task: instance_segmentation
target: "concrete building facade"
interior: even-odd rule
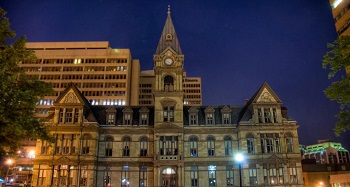
[[[145,187],[180,187],[189,186],[193,187],[214,186],[220,187],[246,186],[303,186],[302,170],[296,121],[290,118],[286,109],[277,95],[267,83],[263,83],[244,105],[202,106],[201,101],[186,97],[188,93],[201,96],[201,92],[187,90],[200,90],[201,85],[200,78],[188,78],[184,69],[184,56],[171,17],[169,8],[165,25],[154,56],[154,70],[140,72],[137,92],[139,101],[151,101],[132,106],[132,98],[125,105],[112,104],[108,105],[95,104],[90,99],[99,99],[103,97],[90,98],[84,94],[84,90],[74,82],[70,83],[61,91],[48,111],[47,125],[56,139],[54,145],[37,139],[32,185],[36,187],[47,186],[67,186],[120,187],[134,186]],[[234,159],[239,152],[245,158],[240,162]],[[133,79],[133,72],[128,78]],[[127,62],[135,62],[130,58]],[[129,93],[129,99],[134,94]],[[198,86],[187,86],[194,84]]]

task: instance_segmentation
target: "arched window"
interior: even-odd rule
[[[208,156],[215,156],[215,141],[214,137],[208,137],[207,140],[207,146],[208,152]]]
[[[168,75],[164,77],[164,90],[167,91],[173,91],[174,82],[174,78],[170,75]]]
[[[125,157],[129,157],[130,155],[130,146],[131,138],[129,137],[124,137],[123,140],[123,156]]]
[[[247,141],[247,152],[250,154],[254,154],[255,152],[254,146],[255,148],[254,141],[254,136],[252,134],[248,134],[246,137]]]
[[[143,156],[147,156],[148,141],[149,140],[145,137],[142,137],[140,140],[140,154],[141,158]]]
[[[232,154],[232,141],[231,137],[227,136],[225,136],[224,141],[225,152],[225,156],[232,156],[233,152]]]
[[[197,157],[198,155],[198,138],[194,136],[190,137],[190,156],[193,157]]]
[[[87,154],[89,153],[89,149],[90,145],[89,140],[90,135],[89,134],[85,134],[84,136],[83,134],[82,143],[82,154]]]
[[[286,133],[286,143],[287,153],[293,153],[294,151],[293,141],[293,137],[291,133]]]
[[[105,140],[105,145],[106,143],[105,148],[106,148],[105,151],[105,156],[107,156],[111,157],[112,155],[113,140],[113,138],[111,137],[107,137]]]

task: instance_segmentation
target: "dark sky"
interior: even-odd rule
[[[185,55],[185,66],[188,76],[202,76],[203,94],[203,105],[242,105],[245,99],[250,98],[264,82],[268,83],[277,94],[288,109],[291,117],[299,122],[299,140],[301,144],[313,144],[319,139],[329,139],[343,143],[346,148],[350,148],[349,133],[344,134],[340,137],[335,137],[332,129],[336,121],[335,115],[338,111],[338,104],[330,101],[324,96],[323,91],[331,82],[327,77],[328,71],[323,69],[321,65],[323,55],[327,49],[326,44],[334,41],[337,37],[328,0],[255,0],[245,1],[223,0],[218,1],[208,0],[88,0],[82,1],[62,0],[2,0],[0,4],[8,13],[12,29],[16,31],[19,36],[26,35],[29,42],[77,41],[109,41],[112,48],[130,48],[134,59],[140,59],[142,70],[153,69],[153,55],[156,49],[167,15],[167,5],[171,5],[172,17],[182,50]]]

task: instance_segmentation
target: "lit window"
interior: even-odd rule
[[[197,157],[198,155],[198,141],[197,137],[192,136],[190,139],[190,156],[193,157]]]

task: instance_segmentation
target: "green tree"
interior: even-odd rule
[[[24,70],[19,67],[17,63],[26,62],[36,62],[35,52],[25,49],[26,37],[20,37],[10,44],[9,40],[14,40],[15,36],[15,32],[11,30],[9,20],[6,16],[6,12],[0,7],[0,151],[13,151],[18,148],[20,141],[30,138],[38,138],[47,140],[51,140],[51,138],[42,120],[41,120],[35,116],[35,110],[36,104],[40,98],[47,94],[49,94],[53,91],[51,85],[38,80],[36,77],[29,77],[25,74]]]
[[[326,70],[327,66],[330,70],[328,77],[329,79],[333,78],[340,73],[341,77],[340,80],[332,82],[330,86],[324,90],[325,95],[331,100],[335,101],[339,104],[340,108],[340,112],[336,116],[338,119],[334,129],[335,134],[338,136],[343,132],[350,130],[350,69],[350,36],[339,36],[334,42],[327,45],[330,50],[324,55],[322,65]],[[343,73],[348,72],[345,74]]]

